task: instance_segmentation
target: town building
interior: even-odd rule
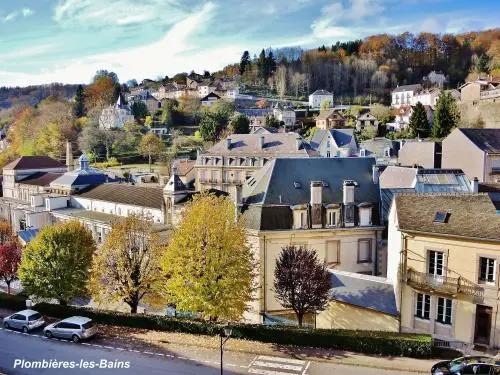
[[[290,107],[280,104],[278,101],[273,108],[273,116],[278,122],[286,127],[291,129],[295,126],[296,120],[296,115],[294,110]]]
[[[358,149],[354,133],[354,129],[350,128],[345,129],[317,129],[314,133],[311,139],[310,144],[312,148],[319,152],[320,155],[324,157],[342,157],[357,156]]]
[[[479,178],[479,182],[494,183],[500,182],[500,129],[457,128],[456,128],[442,141],[442,164],[443,168],[459,168],[463,170],[469,179]]]
[[[174,163],[176,168],[177,174],[182,183],[188,188],[194,188],[195,176],[195,170],[196,160],[182,159],[178,159],[174,161]]]
[[[431,71],[428,75],[424,77],[424,81],[425,80],[431,84],[431,85],[436,86],[442,89],[447,80],[446,76],[442,73],[434,71]]]
[[[411,98],[410,103],[413,107],[414,106],[419,102],[424,106],[428,106],[435,107],[436,104],[438,99],[441,94],[441,90],[436,88],[432,88],[430,89],[426,89],[416,92]]]
[[[391,106],[396,108],[402,105],[406,104],[411,105],[413,96],[422,91],[423,87],[419,84],[414,84],[410,85],[399,86],[393,90],[391,95],[392,97]]]
[[[399,131],[408,129],[410,122],[411,117],[413,114],[415,106],[410,105],[406,104],[400,106],[394,110],[394,114],[395,118],[393,122],[387,124],[389,129],[393,131]],[[425,110],[427,119],[429,126],[429,132],[432,127],[434,119],[434,110],[432,106],[428,105],[424,105]]]
[[[477,104],[481,101],[495,102],[500,99],[500,79],[485,79],[479,78],[474,81],[467,82],[459,88],[460,90],[461,102],[470,102],[473,104]]]
[[[214,92],[210,92],[210,93],[203,97],[202,97],[200,101],[202,106],[210,107],[211,106],[218,100],[221,99],[219,95],[215,94]]]
[[[256,261],[259,265],[259,280],[253,307],[256,312],[253,316],[254,320],[265,321],[267,317],[289,313],[276,299],[273,289],[275,262],[283,247],[291,244],[316,250],[320,259],[326,261],[329,268],[337,270],[373,275],[379,275],[380,244],[383,227],[379,225],[379,212],[380,199],[377,175],[373,168],[376,161],[372,158],[277,158],[268,163],[251,177],[243,187],[241,200],[237,200],[248,232],[247,240],[253,250]]]
[[[309,107],[312,108],[321,108],[322,104],[325,100],[328,104],[328,108],[333,108],[333,94],[325,90],[316,90],[315,92],[309,95]]]
[[[400,145],[398,141],[391,140],[384,137],[375,137],[377,138],[370,139],[363,141],[359,144],[359,157],[370,157],[375,158],[378,165],[385,165],[396,164]]]
[[[99,118],[99,127],[103,129],[122,129],[125,123],[129,121],[134,121],[134,117],[131,113],[128,105],[123,104],[120,96],[119,96],[115,105],[109,106],[103,109]]]
[[[442,160],[442,146],[440,142],[436,142],[424,140],[405,140],[400,148],[398,155],[398,163],[402,166],[417,166],[425,168],[441,168]]]
[[[368,113],[360,114],[356,119],[356,130],[359,131],[363,131],[369,127],[374,127],[377,131],[379,122],[378,121],[370,112],[366,112]]]
[[[497,322],[499,288],[498,263],[500,259],[500,218],[487,194],[446,194],[396,194],[389,216],[388,241],[388,266],[387,277],[394,283],[400,319],[400,331],[431,334],[434,340],[443,342],[446,346],[463,348],[463,343],[472,348],[473,344],[496,347],[500,345]]]
[[[326,111],[322,113],[316,117],[316,125],[319,129],[340,128],[345,127],[346,119],[337,111],[331,110],[333,111]]]
[[[247,116],[250,122],[250,128],[251,132],[258,128],[266,126],[266,117],[272,115],[272,108],[241,108],[236,111]]]
[[[261,168],[276,157],[297,157],[307,158],[320,155],[298,133],[276,133],[274,134],[234,134],[216,144],[204,153],[198,156],[195,168],[196,190],[201,191],[212,189],[217,189],[230,193],[229,187],[242,184],[251,177],[253,173]]]

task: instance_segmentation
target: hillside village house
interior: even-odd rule
[[[210,93],[203,97],[202,98],[200,101],[202,106],[206,106],[209,107],[213,105],[217,100],[221,99],[220,96],[212,92],[210,92]]]
[[[295,126],[296,120],[296,113],[291,107],[285,106],[279,103],[275,103],[277,104],[273,107],[273,116],[278,122],[283,123],[284,126],[291,129]]]
[[[248,241],[251,245],[260,268],[259,272],[260,278],[255,307],[261,316],[270,315],[279,315],[285,312],[274,296],[273,287],[275,262],[283,246],[293,244],[317,250],[320,259],[324,259],[332,269],[373,275],[377,275],[380,255],[379,242],[383,228],[379,224],[379,202],[378,175],[373,171],[374,159],[370,158],[278,158],[268,163],[251,177],[243,187],[241,206],[242,217],[249,231]]]
[[[370,139],[363,141],[359,144],[359,157],[373,157],[376,159],[377,165],[385,165],[396,164],[400,145],[398,141],[391,140],[384,137],[375,137],[377,138]]]
[[[333,94],[325,90],[316,90],[315,92],[309,95],[309,106],[312,108],[321,108],[323,102],[326,101],[328,104],[328,108],[333,108]]]
[[[463,85],[459,88],[460,90],[461,100],[464,102],[471,102],[476,105],[480,101],[490,101],[494,102],[500,100],[500,79],[484,79],[478,78],[477,80],[468,82]]]
[[[393,111],[395,118],[393,122],[387,124],[390,129],[394,131],[399,131],[407,129],[409,125],[410,121],[412,115],[414,110],[414,106],[405,104],[400,106]],[[427,119],[429,126],[429,131],[432,126],[434,119],[434,110],[432,106],[428,105],[424,105],[425,110]]]
[[[436,88],[430,88],[432,89],[427,89],[416,92],[411,99],[410,104],[413,106],[417,104],[419,102],[425,106],[430,106],[434,107],[436,104],[439,97],[441,93],[441,90]]]
[[[376,129],[378,129],[378,125],[379,123],[377,119],[369,112],[368,112],[358,116],[356,120],[356,130],[358,131],[362,131],[371,126],[372,126]]]
[[[421,140],[416,141],[412,140],[407,140],[403,142],[398,154],[398,163],[402,166],[419,166],[425,168],[440,168],[442,163],[442,146],[440,142],[425,141]]]
[[[346,120],[339,112],[331,110],[333,111],[325,111],[324,113],[320,113],[316,118],[316,125],[319,129],[340,128],[344,128]]]
[[[133,115],[132,115],[128,105],[123,104],[120,96],[119,96],[115,105],[109,106],[103,109],[99,118],[99,127],[103,129],[112,129],[116,128],[120,129],[123,128],[126,122],[135,120]]]
[[[195,184],[197,192],[212,189],[217,189],[229,193],[229,187],[242,184],[251,177],[253,173],[261,168],[276,157],[299,157],[307,158],[319,155],[298,133],[275,133],[271,134],[233,134],[226,139],[219,142],[204,153],[199,155],[195,167]]]
[[[428,75],[424,77],[424,80],[428,81],[431,85],[434,85],[440,88],[442,88],[444,84],[447,80],[446,76],[442,73],[431,71]]]
[[[487,194],[405,194],[396,196],[389,215],[388,279],[392,280],[395,286],[398,309],[400,313],[401,332],[431,333],[434,339],[448,342],[451,347],[457,346],[461,343],[498,347],[500,343],[499,329],[496,317],[498,313],[500,242],[500,218]]]
[[[357,156],[358,149],[354,133],[354,129],[349,128],[347,129],[319,129],[315,131],[311,139],[310,144],[322,157],[342,157]]]
[[[442,164],[443,168],[461,168],[470,179],[478,178],[479,182],[492,183],[500,183],[500,129],[485,129],[463,128],[456,128],[442,141]]]
[[[402,105],[406,104],[411,105],[413,96],[422,91],[422,85],[418,84],[399,86],[393,90],[391,95],[392,97],[391,106],[397,108]]]

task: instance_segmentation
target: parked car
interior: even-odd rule
[[[442,361],[435,364],[431,369],[431,375],[445,375],[449,374],[458,375],[466,374],[489,375],[500,375],[500,361],[495,360],[494,358],[483,356],[467,356],[463,357],[460,357],[450,361]]]
[[[5,328],[19,329],[26,333],[32,330],[40,327],[44,325],[45,323],[44,319],[41,314],[33,310],[28,309],[26,310],[20,311],[4,318],[3,323]]]
[[[83,339],[87,339],[93,336],[97,333],[97,326],[90,318],[79,316],[73,316],[49,325],[44,328],[44,334],[48,337],[56,337],[69,339],[76,343]]]

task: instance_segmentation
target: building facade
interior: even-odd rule
[[[420,84],[414,84],[410,85],[399,86],[393,90],[391,95],[392,97],[391,106],[397,108],[404,104],[411,105],[412,103],[412,99],[417,93],[421,92],[423,88]]]
[[[321,104],[326,101],[328,104],[328,108],[332,108],[333,106],[333,94],[325,90],[316,90],[315,92],[309,95],[309,106],[312,108],[319,108],[323,105]]]

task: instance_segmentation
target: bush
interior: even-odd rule
[[[26,305],[25,304],[25,296],[19,295],[12,295],[0,292],[0,308],[2,308],[14,310],[21,310],[25,309]]]
[[[361,353],[422,358],[430,357],[432,340],[430,335],[404,334],[390,332],[368,331],[313,329],[243,324],[234,324],[232,336],[236,338],[287,345],[307,346],[352,351]],[[193,319],[148,315],[123,313],[85,308],[81,307],[56,305],[44,303],[36,304],[36,310],[45,315],[57,318],[63,318],[73,315],[86,315],[98,323],[136,328],[207,335],[213,336],[221,333],[222,325]]]
[[[94,167],[99,169],[113,167],[120,165],[116,157],[110,157],[108,160],[103,162],[97,163],[94,164]]]

